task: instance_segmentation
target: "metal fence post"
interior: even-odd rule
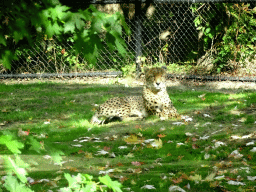
[[[142,24],[141,18],[142,20],[141,13],[141,0],[136,0],[135,5],[135,24],[136,22],[135,29],[136,33],[135,34],[136,54],[136,76],[138,77],[141,71],[141,58],[140,58],[142,55],[142,31],[141,22]]]

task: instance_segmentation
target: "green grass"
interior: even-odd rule
[[[102,126],[93,125],[89,123],[95,109],[94,104],[99,104],[114,96],[123,96],[129,94],[135,95],[141,92],[143,88],[126,88],[121,85],[112,85],[104,86],[100,85],[57,83],[35,83],[33,84],[0,84],[0,125],[1,130],[17,133],[19,128],[23,130],[30,130],[30,135],[37,137],[43,134],[46,138],[36,138],[42,143],[49,146],[44,153],[39,154],[31,150],[27,143],[20,156],[30,165],[29,176],[36,180],[49,179],[51,183],[36,183],[30,186],[34,191],[46,191],[50,189],[54,191],[60,188],[67,186],[67,182],[64,178],[64,173],[70,173],[76,176],[77,172],[90,174],[97,178],[100,171],[106,171],[113,168],[113,172],[109,173],[113,180],[118,180],[122,183],[124,188],[129,188],[133,191],[149,191],[141,188],[146,185],[153,185],[157,191],[168,191],[169,186],[176,185],[187,191],[255,191],[255,181],[248,181],[247,176],[256,176],[256,153],[250,151],[256,144],[248,146],[245,144],[255,139],[256,127],[256,96],[255,91],[241,90],[215,90],[204,87],[188,87],[184,90],[177,87],[169,87],[168,91],[173,102],[180,114],[192,117],[193,121],[185,122],[181,119],[173,119],[166,121],[161,121],[156,117],[150,117],[143,121],[117,122]],[[53,149],[64,151],[63,161],[68,161],[61,166],[54,165],[52,161],[42,158]],[[154,139],[159,142],[159,137],[162,143],[155,147],[143,141],[150,139]],[[244,156],[237,159],[229,155],[236,149]],[[233,140],[231,136],[242,136],[255,133],[250,138]],[[0,145],[0,155],[11,154],[5,146]],[[231,185],[227,183],[236,179],[245,184],[240,186]],[[108,155],[96,155],[101,150],[108,151]],[[215,148],[216,142],[222,142],[226,145]],[[83,137],[89,137],[87,142],[78,142],[84,139]],[[223,179],[218,180],[214,177],[225,175]],[[134,143],[129,143],[131,136],[135,138]],[[184,125],[175,125],[174,122],[182,122]],[[205,136],[210,136],[207,140],[199,139]],[[26,137],[20,139],[26,144]],[[108,157],[112,152],[116,157]],[[120,150],[119,146],[128,147]],[[81,144],[81,147],[75,147],[76,144]],[[248,167],[249,173],[243,167]],[[0,168],[2,176],[4,171]]]

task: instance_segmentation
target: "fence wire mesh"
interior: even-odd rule
[[[243,72],[236,75],[245,76],[254,76],[256,73],[256,39],[247,39],[246,33],[250,30],[249,36],[256,35],[256,1],[248,1],[245,3],[231,3],[213,2],[191,3],[190,1],[182,2],[168,2],[154,1],[150,3],[140,3],[141,9],[138,17],[136,15],[134,2],[130,3],[110,4],[93,4],[97,9],[111,14],[117,11],[121,12],[124,16],[126,21],[132,32],[129,36],[124,34],[123,36],[128,46],[126,58],[122,58],[117,52],[111,50],[105,45],[98,58],[96,65],[90,63],[79,54],[75,54],[73,47],[74,43],[72,36],[68,36],[60,38],[56,37],[48,38],[42,34],[36,34],[34,45],[32,47],[26,44],[18,47],[13,47],[16,51],[18,60],[12,62],[12,70],[6,70],[0,63],[0,74],[38,74],[52,74],[83,73],[96,71],[98,72],[119,71],[123,68],[129,68],[136,65],[136,61],[143,65],[165,64],[174,72],[183,74],[188,72],[192,74],[200,74],[201,71],[211,71],[215,67],[217,71],[224,71],[226,70],[234,72],[238,67],[242,68]],[[138,18],[141,29],[141,35],[138,40]],[[10,12],[6,18],[10,21],[15,19]],[[245,49],[241,43],[243,41],[248,44],[249,49]],[[141,54],[138,54],[138,41],[141,43]],[[227,33],[231,39],[225,39],[225,43],[221,44]],[[241,14],[247,13],[251,11],[248,17],[243,17]],[[239,22],[247,22],[250,24],[242,26]],[[219,59],[217,67],[212,63]],[[180,72],[176,69],[178,65],[182,66]],[[231,17],[241,17],[236,20],[232,20]],[[221,60],[221,58],[230,57],[229,59]],[[89,5],[79,6],[85,8]],[[226,46],[228,41],[230,41],[230,45]],[[182,68],[184,66],[190,66],[186,68]],[[223,44],[224,49],[220,48]],[[227,28],[233,25],[233,28]]]

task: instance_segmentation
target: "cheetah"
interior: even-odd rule
[[[117,120],[122,121],[123,119],[134,120],[141,120],[151,115],[155,115],[159,116],[161,120],[165,120],[169,118],[176,117],[178,116],[177,110],[173,105],[171,101],[167,92],[165,83],[166,77],[166,67],[155,67],[150,69],[145,67],[144,69],[145,77],[145,85],[141,96],[137,96],[115,97],[110,99],[101,105],[99,107],[94,115],[91,120],[91,123],[101,124],[105,124],[109,122]]]
[[[145,85],[143,89],[143,94],[142,96],[144,101],[145,107],[149,115],[155,115],[159,116],[161,120],[165,120],[169,118],[175,117],[179,117],[176,109],[173,105],[171,100],[170,99],[166,89],[166,83],[165,85],[166,77],[166,67],[155,67],[155,68],[148,69],[150,68],[144,68],[145,78]]]

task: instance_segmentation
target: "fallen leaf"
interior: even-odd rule
[[[98,151],[96,155],[105,155],[109,153],[110,152],[108,152],[104,150],[99,150],[101,151]]]
[[[109,153],[109,157],[111,158],[115,158],[116,156],[113,151],[110,155]]]
[[[190,178],[185,174],[183,173],[181,176],[181,178],[188,180]]]
[[[214,178],[216,174],[217,173],[212,173],[208,175],[205,179],[205,181],[209,182],[214,180]]]
[[[118,137],[118,135],[113,135],[111,139],[112,140],[116,140]]]
[[[245,122],[247,119],[244,117],[238,120],[240,122]]]
[[[184,187],[190,190],[190,188],[191,188],[189,183],[185,186]]]
[[[124,165],[120,162],[116,165],[118,166],[122,166]]]
[[[169,192],[178,192],[176,191],[181,192],[187,192],[180,187],[178,186],[170,186],[169,188]]]
[[[193,136],[193,134],[189,132],[186,132],[185,135],[189,137]]]
[[[217,148],[221,146],[226,146],[226,144],[224,142],[218,141],[216,142],[215,143],[214,149],[215,148]]]
[[[112,148],[105,146],[104,145],[103,150],[108,151]]]
[[[246,173],[250,173],[250,168],[248,167],[240,167],[240,170],[245,170]]]
[[[197,96],[200,98],[206,97],[205,96],[206,94],[202,94],[202,95]]]
[[[136,130],[137,129],[140,129],[141,127],[141,125],[135,125]]]
[[[143,143],[151,143],[155,141],[155,139],[148,139],[143,141],[145,142]]]
[[[131,162],[132,165],[139,166],[141,165],[141,163],[137,161],[133,162]]]
[[[175,125],[183,125],[185,123],[181,122],[175,122],[171,124]]]
[[[223,175],[219,176],[218,176],[213,179],[217,180],[221,180],[225,179],[225,176]]]
[[[50,155],[46,155],[42,157],[46,159],[51,159],[51,156]]]
[[[192,144],[192,149],[198,149],[200,147],[196,144]]]
[[[114,169],[110,169],[105,171],[101,171],[99,172],[100,176],[102,174],[108,174],[114,172]]]
[[[136,168],[138,169],[134,169],[134,173],[140,174],[141,172],[142,174],[142,169],[140,168]]]
[[[169,157],[167,156],[173,156],[171,155],[173,154],[169,153],[165,156]]]
[[[135,135],[131,135],[124,139],[125,142],[127,142],[127,144],[138,144],[143,142],[145,140],[141,139],[137,139],[139,138]]]
[[[122,184],[124,181],[128,180],[128,178],[124,176],[121,176],[119,179],[119,180]]]
[[[164,134],[159,134],[157,135],[159,138],[163,138],[167,136]]]
[[[176,179],[172,179],[171,181],[175,184],[178,184],[182,182],[184,180],[180,177]]]
[[[249,154],[248,153],[247,158],[250,160],[252,160],[252,156]]]
[[[240,182],[236,181],[233,181],[231,180],[227,182],[229,185],[245,185],[245,183]]]
[[[196,183],[200,183],[198,182],[202,180],[202,176],[197,174],[193,176],[192,175],[188,178]]]
[[[79,150],[77,153],[79,154],[84,153],[86,153],[82,150]]]
[[[256,176],[247,176],[247,180],[251,181],[255,181],[256,180]]]
[[[74,144],[70,146],[77,147],[82,147],[84,145],[78,144]]]
[[[232,157],[236,159],[242,158],[244,156],[237,151],[239,150],[236,150],[234,151],[228,156],[229,158]]]
[[[198,140],[197,138],[193,137],[192,138],[193,143],[194,142]]]
[[[85,153],[85,157],[89,159],[93,158],[93,157],[92,153],[86,152]]]
[[[215,188],[219,185],[219,181],[213,181],[215,182],[210,182],[210,187]]]
[[[74,167],[67,167],[67,169],[71,172],[78,172],[78,169]]]
[[[133,158],[134,157],[133,153],[127,153],[129,154],[125,155],[125,157],[129,158]]]
[[[205,159],[209,159],[210,157],[210,155],[206,153],[204,156]]]
[[[126,149],[128,147],[126,146],[119,146],[118,149]]]
[[[192,118],[188,116],[183,116],[182,114],[181,119],[185,121],[186,122],[190,122],[194,120]]]
[[[27,180],[30,184],[35,182],[35,180],[33,178],[29,177],[27,177]]]
[[[146,185],[142,187],[140,188],[142,189],[157,189],[152,185]]]
[[[183,143],[177,143],[177,148],[183,145],[186,145]]]
[[[253,152],[256,152],[256,147],[252,147],[254,148],[249,151]]]
[[[156,138],[155,140],[152,144],[151,142],[151,146],[158,149],[161,148],[162,148],[162,141],[159,137],[158,141]]]
[[[199,140],[206,140],[211,136],[205,136],[207,135],[204,136],[199,138]]]
[[[256,143],[253,141],[250,142],[246,143],[246,146],[253,145]]]

